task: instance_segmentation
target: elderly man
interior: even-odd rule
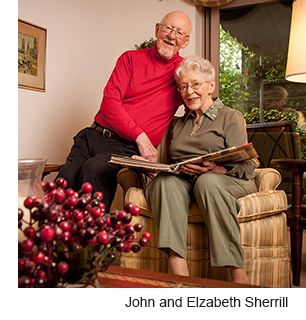
[[[93,191],[102,191],[104,195],[104,201],[107,211],[109,210],[115,194],[117,184],[116,175],[121,167],[108,163],[112,154],[116,154],[130,156],[134,154],[138,154],[151,161],[156,161],[157,155],[157,147],[163,137],[164,133],[177,109],[182,103],[174,78],[174,71],[183,58],[179,54],[180,49],[187,47],[191,31],[191,21],[185,13],[180,11],[174,11],[167,14],[155,27],[155,35],[157,39],[154,46],[149,49],[126,51],[120,56],[105,88],[103,98],[98,112],[95,117],[92,125],[80,131],[74,138],[74,143],[64,165],[57,176],[67,179],[69,186],[78,191],[83,182],[90,182],[93,186]]]

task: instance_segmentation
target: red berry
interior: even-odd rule
[[[47,181],[45,185],[45,187],[48,191],[52,191],[52,190],[56,189],[56,184],[52,181]]]
[[[105,219],[104,221],[103,217],[100,217],[96,219],[95,222],[98,227],[101,228],[105,225]]]
[[[60,223],[60,228],[61,226],[62,230],[67,231],[71,229],[71,223],[67,221],[64,221]]]
[[[61,261],[63,262],[59,262],[57,266],[57,270],[60,274],[64,274],[68,272],[69,268],[69,266],[67,262]]]
[[[45,194],[44,199],[46,202],[50,203],[52,199],[52,196],[49,194]]]
[[[42,228],[40,232],[40,236],[42,240],[42,241],[47,242],[51,241],[54,237],[55,233],[53,229],[49,226],[46,226]]]
[[[93,189],[92,185],[90,184],[92,183],[86,182],[82,185],[82,191],[85,193],[91,193]]]
[[[35,229],[32,227],[26,227],[24,230],[24,235],[28,238],[34,238],[36,233]]]
[[[37,197],[31,196],[29,197],[28,197],[24,200],[24,204],[25,208],[30,209],[32,209],[34,206],[34,202],[36,198]]]
[[[134,244],[131,249],[133,251],[131,252],[138,253],[141,249],[141,248],[138,244]]]
[[[109,217],[108,216],[105,220],[105,222],[107,226],[111,226],[112,224],[111,218]]]
[[[125,245],[124,244],[123,242],[118,242],[120,243],[116,245],[116,249],[120,252],[123,252],[124,250]]]
[[[139,216],[141,212],[139,208],[140,207],[135,206],[134,207],[130,209],[130,213],[134,216]]]
[[[68,241],[70,240],[71,236],[71,232],[69,231],[64,231],[62,237],[63,241],[67,242]]]
[[[144,246],[148,244],[147,243],[150,241],[146,238],[144,238],[142,237],[139,241],[140,246]]]
[[[60,239],[62,238],[63,233],[63,229],[57,225],[56,225],[54,229],[55,233],[55,239],[59,240]]]
[[[57,178],[55,182],[57,186],[63,188],[64,190],[67,186],[67,182],[64,178],[58,177],[60,178]]]
[[[66,196],[68,197],[74,195],[75,192],[74,191],[72,188],[69,188],[65,190]]]
[[[52,188],[51,192],[50,190],[48,195],[52,198],[54,197],[57,191],[55,187],[53,190]]]
[[[142,235],[142,238],[147,238],[145,239],[150,240],[151,236],[151,234],[150,233],[146,231],[146,233],[145,231]]]
[[[105,204],[101,202],[99,202],[98,206],[103,212],[104,214],[105,210]]]
[[[45,201],[41,198],[36,198],[33,203],[33,207],[39,208],[42,207],[42,206],[44,202]]]
[[[25,262],[24,266],[26,271],[30,272],[28,273],[33,273],[35,271],[36,265],[34,261],[30,260],[27,259]]]
[[[56,193],[54,195],[54,199],[57,204],[60,204],[64,202],[66,198],[66,195],[64,189],[60,188],[57,188]]]
[[[25,265],[25,263],[26,259],[24,258],[19,258],[18,261],[18,271],[22,271],[24,269]]]
[[[93,237],[92,239],[87,240],[88,244],[96,244],[97,242],[97,237]]]
[[[45,185],[46,185],[45,181],[41,181],[41,186],[44,191],[45,191]]]
[[[83,220],[84,216],[84,213],[80,210],[76,209],[75,211],[74,209],[73,215],[73,219],[74,217],[75,221],[79,221]]]
[[[117,215],[117,219],[120,220],[124,219],[127,215],[126,211],[122,210],[121,210],[119,211],[118,211]]]
[[[138,223],[134,225],[134,229],[136,232],[140,232],[142,230],[143,226],[139,223]]]
[[[93,196],[93,198],[98,199],[96,200],[102,201],[103,199],[103,193],[99,191],[96,191]]]
[[[22,247],[25,252],[30,252],[32,249],[34,245],[34,243],[32,239],[26,239],[28,240],[24,240],[22,244]]]
[[[91,208],[90,211],[91,214],[95,219],[100,217],[102,214],[103,213],[101,209],[99,208],[93,207],[95,208]]]
[[[93,238],[94,236],[95,238],[96,233],[95,229],[94,229],[90,227],[89,226],[86,230],[86,232],[85,236],[87,240],[89,240]]]
[[[102,231],[101,230],[98,234],[97,239],[100,244],[107,245],[109,242],[109,237],[107,233],[108,232]]]
[[[126,203],[124,206],[124,210],[129,213],[130,213],[132,208],[134,208],[134,207],[133,203],[129,202],[130,203]]]
[[[18,221],[22,219],[24,214],[22,209],[18,208]]]
[[[65,204],[65,207],[70,209],[71,208],[75,207],[76,206],[78,202],[78,198],[74,196],[69,196],[66,200],[64,206]]]
[[[37,252],[39,253],[33,255],[32,257],[33,261],[37,264],[42,264],[44,261],[45,256],[43,252],[41,251]]]
[[[125,228],[125,232],[130,235],[134,233],[134,227],[130,225],[127,225]]]
[[[21,276],[18,280],[18,287],[29,287],[29,286],[31,282],[30,278],[27,276]]]
[[[47,277],[46,272],[42,270],[39,270],[37,273],[37,277],[40,279],[46,279]]]

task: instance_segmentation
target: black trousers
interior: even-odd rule
[[[131,156],[135,154],[139,154],[138,148],[136,143],[122,139],[113,135],[104,135],[96,130],[91,128],[85,128],[78,133],[74,138],[74,143],[67,158],[66,162],[59,172],[58,177],[62,177],[66,179],[69,187],[73,188],[76,192],[80,189],[83,183],[90,182],[93,186],[93,192],[98,191],[102,191],[104,196],[103,201],[106,208],[106,212],[109,212],[113,200],[115,195],[117,184],[117,180],[116,178],[117,172],[123,167],[108,163],[112,155],[113,154]]]

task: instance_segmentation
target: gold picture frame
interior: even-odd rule
[[[18,19],[18,87],[21,88],[45,92],[45,71],[46,49],[46,38],[47,30],[44,28],[22,20]]]

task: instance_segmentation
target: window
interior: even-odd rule
[[[285,75],[290,28],[292,0],[235,0],[231,4],[218,8],[204,9],[205,27],[204,56],[210,59],[217,68],[219,76],[219,85],[217,93],[226,104],[245,112],[257,108],[257,117],[253,122],[264,122],[267,115],[271,117],[275,112],[270,110],[297,110],[302,113],[306,111],[306,84],[289,82],[285,80]]]

